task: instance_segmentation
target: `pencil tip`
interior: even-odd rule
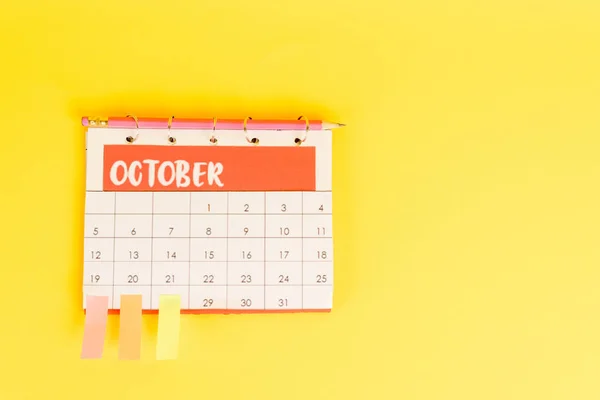
[[[327,129],[327,130],[339,128],[345,126],[345,124],[340,123],[323,121],[322,124],[322,129]]]

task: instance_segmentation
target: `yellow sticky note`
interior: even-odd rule
[[[156,356],[157,360],[163,360],[176,359],[178,355],[179,336],[180,326],[180,295],[160,295],[159,301],[158,320],[158,326]]]

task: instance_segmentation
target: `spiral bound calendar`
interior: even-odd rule
[[[197,123],[177,119],[140,121],[135,116],[111,121],[86,120],[86,186],[84,244],[84,309],[87,295],[108,297],[108,310],[120,310],[120,297],[127,294],[141,294],[143,311],[158,310],[160,295],[176,295],[180,297],[182,313],[221,313],[329,311],[332,307],[333,282],[332,175],[332,133],[326,123],[312,123],[302,120],[286,125],[260,122],[251,120]]]

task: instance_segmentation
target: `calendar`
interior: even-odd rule
[[[83,275],[84,309],[86,295],[107,296],[109,309],[116,313],[120,308],[121,294],[139,294],[142,298],[142,309],[146,312],[157,312],[160,295],[180,295],[182,313],[304,312],[329,311],[332,307],[333,281],[333,248],[331,172],[331,130],[312,131],[299,143],[297,131],[260,130],[242,131],[101,128],[89,127],[86,134],[86,185]]]

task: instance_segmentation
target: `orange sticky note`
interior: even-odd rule
[[[94,359],[102,357],[108,312],[108,296],[92,296],[88,295],[86,298],[86,315],[82,348],[81,359]]]
[[[121,295],[120,300],[120,318],[119,341],[119,359],[124,360],[140,360],[142,318],[142,295]]]

